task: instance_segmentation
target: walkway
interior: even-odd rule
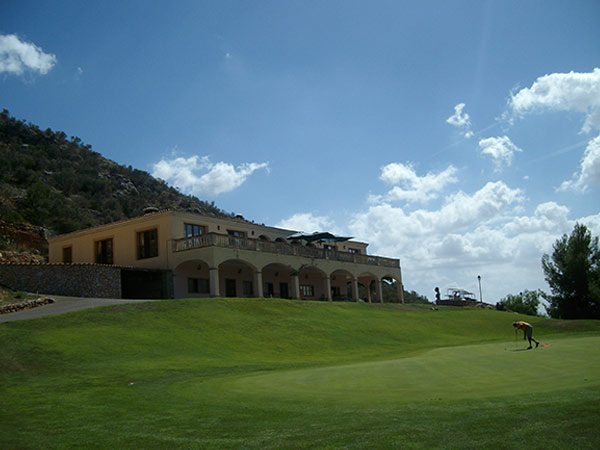
[[[54,299],[54,303],[35,308],[7,314],[0,315],[0,323],[12,321],[33,319],[50,316],[103,306],[120,304],[146,302],[155,300],[138,300],[116,299],[93,298],[70,297],[49,295],[44,296]]]

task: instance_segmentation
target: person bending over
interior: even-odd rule
[[[513,326],[515,329],[515,331],[519,329],[523,330],[524,334],[524,340],[528,338],[529,346],[527,349],[532,349],[532,340],[536,345],[536,349],[539,345],[539,342],[535,340],[532,336],[532,332],[533,328],[529,323],[523,321],[519,321],[517,322],[513,322]]]

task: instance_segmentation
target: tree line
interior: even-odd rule
[[[495,305],[498,310],[508,310],[531,315],[537,315],[541,299],[545,299],[549,304],[544,306],[549,317],[561,319],[600,319],[600,253],[598,237],[593,237],[589,229],[585,225],[577,223],[570,235],[565,234],[554,243],[552,255],[544,254],[542,258],[542,267],[551,292],[547,293],[540,290],[534,291],[525,291],[516,295],[508,295]]]

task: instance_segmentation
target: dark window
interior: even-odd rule
[[[146,231],[137,233],[137,255],[138,259],[142,259],[154,257],[158,256],[158,233],[156,229]]]
[[[253,283],[250,281],[243,281],[243,295],[245,296],[249,296],[253,295]]]
[[[188,223],[184,224],[184,235],[186,238],[191,237],[198,236],[206,233],[206,227],[202,225],[192,224],[186,224]]]
[[[72,247],[64,247],[62,251],[62,259],[63,263],[72,263]]]
[[[348,251],[349,253],[354,254],[358,254],[359,252],[359,250],[353,248],[349,248]]]
[[[232,230],[227,230],[228,235],[231,236],[237,237],[244,238],[246,237],[246,233],[242,231]]]
[[[99,264],[113,264],[113,242],[112,238],[95,242],[95,262]]]
[[[209,293],[209,279],[202,279],[188,278],[188,293],[198,293],[205,294]]]

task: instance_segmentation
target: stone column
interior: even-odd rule
[[[354,275],[352,278],[352,292],[355,303],[359,301],[359,297],[358,280]]]
[[[292,275],[291,280],[292,280],[292,284],[291,289],[292,287],[291,297],[294,299],[300,299],[300,291],[299,276],[297,275]]]
[[[381,279],[377,279],[376,282],[376,292],[377,298],[382,304],[383,302],[382,283],[382,281]]]
[[[326,276],[325,279],[325,283],[326,297],[327,301],[332,301],[331,288],[331,280],[329,276]]]
[[[260,298],[264,297],[263,289],[262,272],[258,271],[257,270],[254,274],[254,282],[256,286],[255,295],[256,297]]]
[[[402,304],[404,304],[403,289],[403,285],[401,282],[397,281],[396,280],[397,292],[398,298]]]
[[[218,267],[214,267],[216,268],[209,268],[209,278],[210,296],[213,297],[219,297],[220,295],[219,278],[219,271]]]
[[[370,285],[371,283],[370,280],[366,286],[367,299],[369,303],[372,303],[372,299]]]

